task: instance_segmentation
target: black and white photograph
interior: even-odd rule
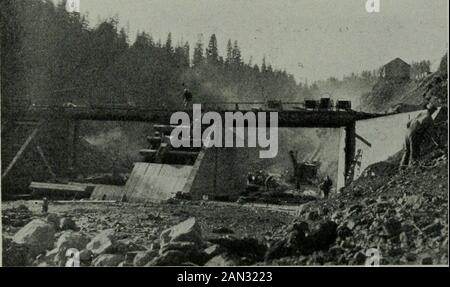
[[[202,285],[253,281],[269,283],[282,277],[270,270],[280,267],[394,267],[449,266],[448,157],[448,68],[449,0],[6,0],[0,2],[1,188],[1,267],[184,267],[178,275],[170,277],[171,282],[196,282]],[[217,277],[204,267],[240,267],[240,273],[228,268]],[[244,272],[253,267],[262,272]]]

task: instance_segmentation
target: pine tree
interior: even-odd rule
[[[242,61],[241,56],[241,52],[238,46],[238,42],[236,41],[235,40],[234,45],[232,51],[232,63],[235,65],[241,65]]]
[[[203,45],[200,39],[196,44],[195,48],[194,49],[193,60],[193,64],[194,66],[198,66],[204,63],[203,49]]]
[[[216,65],[219,61],[218,49],[217,44],[217,40],[215,34],[212,34],[207,48],[206,51],[206,60],[208,64]]]
[[[186,42],[183,47],[184,53],[185,63],[186,67],[189,67],[190,65],[190,46],[188,42]]]
[[[264,55],[262,62],[261,68],[261,72],[266,72],[267,68],[266,63],[266,58]]]
[[[172,54],[174,53],[174,49],[172,45],[172,35],[173,34],[169,33],[166,41],[165,48],[168,54]]]
[[[229,65],[233,62],[233,48],[232,44],[231,39],[229,39],[227,45],[227,51],[225,63]]]

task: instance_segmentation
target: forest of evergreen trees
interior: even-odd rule
[[[174,44],[170,33],[165,41],[156,40],[145,32],[140,32],[132,44],[129,40],[129,36],[115,18],[106,20],[91,29],[85,16],[67,13],[63,3],[56,5],[51,1],[19,0],[6,0],[0,2],[1,26],[1,68],[2,105],[25,100],[35,104],[59,104],[70,101],[80,104],[124,104],[147,105],[162,107],[178,105],[180,101],[183,82],[187,85],[194,95],[195,102],[254,101],[264,101],[268,99],[300,100],[309,94],[308,88],[296,83],[294,77],[284,71],[276,70],[263,60],[261,65],[243,62],[238,42],[229,40],[225,57],[219,55],[216,35],[212,35],[207,43],[198,42],[191,48],[190,43]]]
[[[263,59],[260,65],[244,61],[237,41],[228,40],[226,55],[220,55],[216,35],[212,34],[206,44],[199,41],[191,46],[188,42],[174,44],[170,32],[164,41],[155,39],[146,32],[140,32],[132,42],[124,28],[120,28],[118,19],[112,18],[104,21],[92,28],[84,15],[67,13],[63,2],[56,5],[50,0],[1,0],[0,5],[1,57],[1,80],[2,106],[19,102],[59,105],[68,101],[81,105],[127,104],[160,108],[181,106],[182,82],[194,93],[194,102],[230,102],[234,101],[259,102],[274,99],[285,101],[301,101],[307,98],[318,98],[329,95],[337,99],[349,99],[359,102],[360,95],[369,92],[378,79],[377,70],[351,74],[340,79],[335,78],[309,83],[297,83],[293,76],[285,71],[275,69]],[[428,61],[413,63],[414,71],[420,75],[429,71]]]

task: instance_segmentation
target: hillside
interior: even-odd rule
[[[371,91],[363,95],[361,101],[361,105],[365,110],[373,112],[386,112],[395,106],[400,106],[400,111],[417,110],[427,103],[432,102],[438,105],[446,105],[447,101],[447,87],[448,83],[447,76],[447,53],[442,59],[439,68],[433,73],[420,80],[398,81],[380,78]]]

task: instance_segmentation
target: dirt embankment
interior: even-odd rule
[[[300,222],[306,220],[316,214],[321,217],[319,221],[329,220],[337,224],[336,233],[336,240],[326,248],[312,253],[306,254],[299,252],[297,256],[290,256],[274,260],[274,264],[314,265],[319,264],[353,264],[358,265],[366,263],[368,252],[373,252],[374,248],[381,259],[379,263],[383,265],[404,264],[412,265],[421,264],[448,264],[448,155],[440,150],[431,153],[422,161],[420,165],[400,173],[397,170],[397,165],[385,162],[376,164],[368,168],[362,177],[343,190],[342,194],[328,201],[312,202],[306,206],[298,218]],[[280,238],[285,238],[289,232],[284,232]],[[313,225],[318,224],[306,221]]]

